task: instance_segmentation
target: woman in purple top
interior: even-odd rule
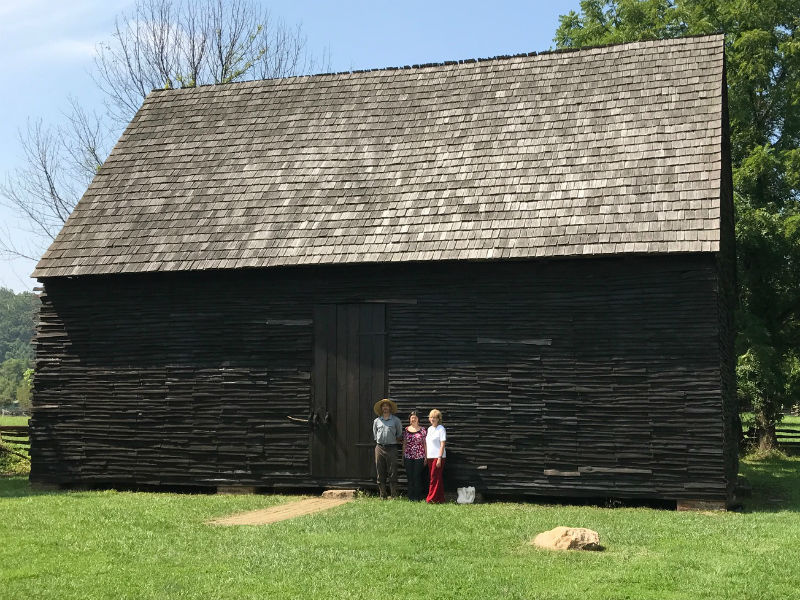
[[[427,461],[425,447],[426,428],[420,426],[417,411],[411,411],[409,418],[409,425],[403,429],[403,456],[408,482],[408,498],[412,501],[422,501],[425,497],[424,472]]]

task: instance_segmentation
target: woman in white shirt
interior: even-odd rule
[[[444,503],[444,491],[442,474],[446,455],[445,447],[446,443],[446,430],[441,424],[442,416],[440,410],[432,409],[429,415],[430,426],[427,431],[426,440],[426,457],[429,469],[429,491],[426,499],[426,503]]]

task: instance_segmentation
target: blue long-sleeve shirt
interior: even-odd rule
[[[402,433],[403,427],[399,418],[392,414],[389,419],[385,420],[381,417],[377,417],[373,423],[373,438],[377,444],[398,444],[402,439]]]

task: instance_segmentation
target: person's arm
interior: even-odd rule
[[[443,456],[445,451],[446,439],[446,432],[443,426],[440,431],[440,444],[439,453],[436,464],[436,469],[441,467],[442,460],[441,460]]]
[[[400,442],[404,443],[403,428],[402,423],[399,418],[398,419],[395,415],[396,425],[397,431],[396,440],[399,444]]]
[[[376,444],[377,442],[377,435],[378,421],[376,418],[373,422],[373,438],[375,442]]]

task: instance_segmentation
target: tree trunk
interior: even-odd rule
[[[758,448],[759,452],[770,452],[777,449],[776,425],[774,420],[768,418],[765,414],[756,413],[756,432],[758,439]]]

